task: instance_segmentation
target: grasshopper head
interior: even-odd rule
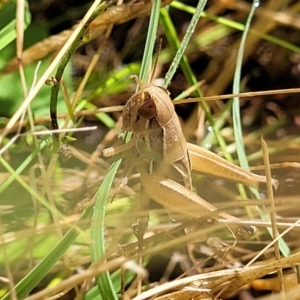
[[[140,91],[134,94],[127,102],[123,111],[123,129],[127,131],[138,132],[142,132],[162,127],[172,119],[175,113],[172,101],[171,100],[168,91],[164,88],[151,85],[145,86],[140,80],[137,76],[132,76],[140,87]]]
[[[149,93],[145,90],[141,90],[130,98],[126,104],[122,114],[123,120],[123,129],[127,131],[138,132],[144,131],[148,129],[149,125],[149,120],[157,115],[157,111],[156,107],[155,102],[151,97]]]

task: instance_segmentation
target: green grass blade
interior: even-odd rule
[[[162,85],[166,88],[170,83],[182,58],[184,52],[187,47],[191,37],[200,18],[201,14],[202,10],[203,11],[207,1],[205,0],[200,0],[196,8],[192,18],[182,41],[177,51],[170,68],[165,77],[164,84]],[[178,39],[174,39],[174,41],[178,41]],[[166,12],[166,10],[163,11]]]
[[[234,135],[238,157],[241,167],[249,171],[249,165],[245,150],[243,139],[241,120],[240,111],[240,105],[239,98],[235,97],[233,100],[232,113],[233,111],[233,125]],[[237,65],[235,71],[233,85],[233,93],[239,93],[240,91],[241,73],[243,58],[244,49],[246,40],[250,27],[251,22],[256,8],[259,4],[258,0],[254,0],[246,22],[245,29],[243,33],[240,45],[238,50],[237,61]],[[279,245],[280,249],[284,256],[287,256],[291,253],[289,248],[283,239],[279,239]],[[259,209],[261,217],[265,221],[270,222],[270,218],[268,214],[265,213],[263,209]],[[257,199],[261,199],[257,190],[252,188],[251,190]],[[272,229],[268,228],[269,233],[272,235]],[[243,195],[244,193],[243,188],[239,188]]]
[[[38,154],[46,145],[46,143],[42,143],[38,146],[40,147],[36,149],[25,158],[19,167],[15,170],[14,171],[8,179],[1,183],[0,188],[0,194],[4,192],[14,181],[18,175],[20,175],[33,160]],[[4,162],[0,160],[0,164],[2,162]]]
[[[16,39],[16,20],[15,18],[11,21],[5,26],[0,30],[0,51],[5,47],[11,42]],[[11,11],[15,12],[16,8],[16,3],[12,2],[9,2],[0,12],[0,17],[2,18],[3,16],[11,13]],[[24,30],[27,28],[31,21],[31,16],[28,5],[27,0],[25,3]]]
[[[126,65],[120,70],[114,70],[110,72],[107,76],[107,79],[92,92],[90,96],[87,97],[87,100],[90,101],[96,97],[102,95],[112,94],[116,94],[124,90],[124,89],[123,85],[127,85],[128,77],[133,74],[137,74],[139,71],[141,67],[139,63],[131,63]]]
[[[248,170],[249,166],[245,152],[242,130],[240,111],[240,105],[238,97],[234,97],[233,102],[232,111],[233,109],[233,127],[235,140],[237,148],[237,152],[241,167]],[[253,17],[256,6],[256,0],[253,3],[252,8],[250,12],[246,23],[245,30],[243,33],[240,45],[238,50],[237,61],[237,65],[235,71],[233,83],[233,93],[240,93],[241,72],[243,57],[244,50],[246,39],[250,26],[251,21]]]
[[[92,261],[96,262],[105,256],[105,239],[104,235],[105,229],[105,210],[109,192],[116,172],[122,160],[119,160],[113,164],[109,172],[105,177],[103,182],[98,191],[95,207],[93,214],[91,230],[91,236],[92,240],[91,249]],[[160,6],[160,1],[154,1],[152,8],[148,30],[147,40],[146,42],[144,54],[141,67],[140,76],[141,80],[145,83],[150,73],[152,57],[154,48],[158,23]],[[108,272],[107,272],[98,277],[97,282],[98,289],[103,299],[113,299],[118,300],[117,295],[113,285],[113,283]],[[131,135],[127,134],[125,139],[128,141]]]
[[[18,299],[23,299],[29,292],[33,290],[37,285],[49,272],[54,265],[62,256],[75,240],[79,233],[77,229],[80,224],[81,229],[86,226],[89,222],[92,212],[93,208],[89,207],[83,212],[81,216],[75,224],[69,230],[64,236],[54,249],[52,249],[46,257],[34,268],[15,286],[15,290],[18,297]],[[10,292],[0,299],[3,300],[10,300]]]
[[[161,0],[157,0],[153,2],[153,7],[152,7],[147,36],[142,62],[140,73],[139,75],[141,80],[145,83],[146,83],[149,76],[151,72],[152,64],[152,58],[156,39],[156,35],[159,19],[159,13],[161,5]]]
[[[115,127],[115,122],[113,118],[108,114],[103,112],[98,112],[100,113],[95,114],[95,117],[104,124],[107,128],[111,129]],[[84,106],[85,109],[95,109],[95,111],[98,107],[95,105],[89,102],[86,102]]]
[[[108,173],[105,177],[100,187],[96,196],[96,202],[94,208],[91,226],[91,238],[92,236],[91,250],[92,262],[94,263],[105,256],[105,239],[104,235],[105,227],[104,221],[105,221],[106,206],[109,193],[114,178],[118,168],[121,162],[121,158],[111,166],[111,167]],[[98,277],[97,281],[98,289],[102,297],[108,297],[105,299],[118,299],[108,272],[107,272]]]
[[[261,38],[274,44],[276,44],[296,53],[300,53],[300,48],[291,43],[277,37],[267,34],[262,34],[262,33],[255,30],[249,29],[250,33],[260,37]],[[229,28],[241,31],[245,31],[245,25],[236,21],[217,16],[212,15],[202,11],[201,16],[203,17],[225,26]],[[184,11],[188,13],[193,14],[195,13],[195,8],[178,1],[172,1],[171,6],[180,10]]]
[[[55,214],[61,217],[62,218],[65,216],[59,212],[56,207],[51,206],[48,201],[35,190],[32,188],[31,188],[29,184],[23,180],[20,176],[7,162],[1,155],[0,158],[0,163],[6,168],[8,172],[10,172],[17,182],[33,197],[37,200],[45,207],[54,214]]]
[[[180,45],[179,39],[174,26],[168,13],[164,7],[161,11],[161,23],[164,28],[164,31],[169,42],[175,53]],[[213,132],[223,152],[226,159],[232,161],[231,157],[228,153],[226,149],[226,144],[218,129],[215,125],[215,123],[211,114],[209,106],[204,102],[200,102],[200,104],[205,113],[206,117],[211,125],[214,129]],[[185,76],[188,82],[191,86],[195,85],[197,82],[196,76],[194,74],[189,64],[187,57],[184,54],[181,61],[180,60],[180,65]],[[197,97],[201,97],[203,95],[198,87],[195,92]],[[167,83],[164,83],[165,88]]]

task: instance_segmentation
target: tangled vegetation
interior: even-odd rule
[[[299,2],[278,0],[252,1],[233,0],[189,1],[153,0],[88,2],[64,1],[9,1],[0,1],[0,195],[0,299],[7,299],[196,299],[249,299],[272,295],[273,299],[299,299],[298,286],[300,254],[298,242],[299,220],[298,200],[299,190],[299,107],[298,103],[300,63]],[[140,88],[143,98],[149,81],[168,90],[180,122],[193,167],[191,192],[184,176],[179,181],[174,174],[157,176],[157,184],[151,185],[152,171],[161,167],[160,160],[147,155],[153,148],[155,138],[168,135],[166,124],[161,125],[160,136],[150,131],[130,144],[130,134],[122,126],[122,112],[125,104]],[[194,195],[200,206],[189,211],[182,203]],[[197,162],[192,157],[199,147],[210,150]],[[154,198],[148,205],[139,201],[140,190]],[[170,192],[163,192],[164,182],[169,182],[178,202]],[[148,179],[139,164],[147,169]],[[141,229],[146,218],[147,228]]]

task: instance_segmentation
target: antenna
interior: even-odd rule
[[[159,55],[161,51],[162,47],[162,38],[160,38],[156,48],[156,52],[155,59],[152,71],[147,84],[150,84],[152,82],[154,75],[155,71],[158,61]]]

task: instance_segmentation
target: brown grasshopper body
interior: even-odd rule
[[[146,208],[148,204],[148,198],[152,198],[170,211],[178,212],[190,218],[198,218],[208,213],[213,213],[217,208],[192,192],[190,155],[193,164],[207,165],[206,171],[215,175],[235,180],[253,186],[257,186],[259,182],[265,182],[265,177],[246,172],[240,168],[228,162],[214,154],[197,146],[186,143],[179,120],[175,112],[173,104],[166,89],[152,85],[144,86],[137,77],[133,75],[141,90],[134,94],[127,102],[123,111],[123,130],[134,132],[131,141],[125,145],[118,147],[105,149],[103,152],[104,156],[110,156],[130,148],[131,150],[132,163],[140,174],[141,186],[141,207]],[[213,216],[236,221],[236,218],[226,213],[217,213]],[[147,226],[144,225],[137,235],[141,239]],[[253,234],[253,228],[247,227],[246,230],[249,234]],[[220,170],[220,166],[224,174],[216,174],[216,170]],[[202,167],[198,165],[198,170],[206,172]],[[143,222],[147,221],[147,217]]]
[[[175,112],[173,104],[170,99],[168,91],[161,87],[151,86],[143,87],[141,82],[142,89],[131,97],[125,106],[123,113],[123,129],[134,133],[133,139],[137,150],[141,157],[149,159],[149,164],[166,177],[185,186],[186,188],[191,189],[191,169],[186,142],[177,116]],[[139,167],[139,162],[136,167],[141,170]]]

